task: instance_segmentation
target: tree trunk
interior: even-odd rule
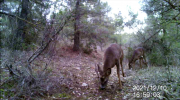
[[[80,46],[79,48],[80,44],[80,33],[79,29],[80,23],[80,13],[79,6],[80,0],[77,0],[76,5],[75,13],[75,17],[74,30],[75,34],[74,32],[74,45],[73,50],[75,51],[79,51]]]
[[[18,21],[18,25],[15,37],[15,42],[14,40],[15,46],[14,44],[15,48],[16,49],[20,49],[22,47],[22,43],[24,43],[25,39],[25,37],[27,25],[25,21],[19,19]],[[22,0],[21,7],[22,5],[22,8],[20,16],[21,18],[27,20],[27,18],[29,10],[29,0]]]

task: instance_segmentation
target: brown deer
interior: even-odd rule
[[[137,47],[134,51],[132,57],[129,62],[129,69],[131,69],[133,64],[134,64],[136,60],[139,60],[140,66],[140,68],[142,68],[141,65],[142,60],[143,62],[146,66],[147,66],[147,64],[145,56],[145,51],[143,47]],[[145,61],[143,61],[143,60],[144,60]]]
[[[105,89],[105,88],[107,85],[109,77],[111,73],[111,68],[112,68],[116,65],[117,69],[117,73],[119,80],[119,85],[121,90],[122,88],[122,84],[120,78],[120,73],[119,75],[120,67],[119,67],[121,64],[122,73],[124,78],[123,65],[122,67],[123,55],[124,57],[123,52],[123,50],[122,50],[120,45],[116,44],[111,44],[106,50],[104,54],[104,64],[102,69],[101,69],[99,64],[98,63],[95,67],[95,70],[97,73],[100,83],[100,87],[101,89]]]

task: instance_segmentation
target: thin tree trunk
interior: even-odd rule
[[[75,34],[74,32],[74,45],[73,50],[75,51],[79,51],[80,46],[79,48],[80,44],[80,33],[79,29],[80,21],[80,17],[79,6],[80,0],[77,0],[76,4],[76,8],[75,11],[76,9],[75,13],[75,17],[74,30]]]

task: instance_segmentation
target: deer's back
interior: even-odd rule
[[[109,66],[111,69],[115,64],[120,58],[122,54],[121,48],[120,45],[116,44],[111,44],[106,50],[104,56],[104,64],[105,66]]]
[[[132,59],[130,60],[135,60],[141,58],[144,54],[144,48],[143,47],[139,47],[135,49],[133,53]]]
[[[139,47],[135,49],[134,53],[136,54],[143,55],[144,49],[143,47]]]

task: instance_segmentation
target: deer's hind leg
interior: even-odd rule
[[[123,69],[123,64],[122,63],[123,59],[120,59],[121,70],[122,72],[123,77],[125,77],[125,75]]]
[[[120,71],[119,64],[120,66],[119,62],[119,60],[116,65],[117,67],[117,73],[119,81],[120,91],[122,89],[122,85],[120,77],[120,72],[119,74]]]

